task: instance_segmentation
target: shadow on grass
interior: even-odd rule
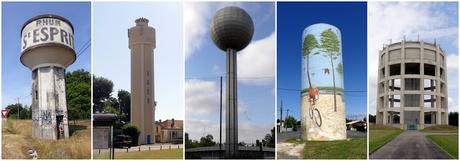
[[[69,127],[69,135],[72,136],[73,136],[74,133],[80,130],[83,130],[87,128],[87,126],[81,125],[74,125],[70,124]]]

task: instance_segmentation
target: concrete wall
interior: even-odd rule
[[[65,84],[65,69],[58,67],[50,66],[48,67],[41,67],[34,70],[32,74],[32,100],[32,119],[33,123],[32,132],[32,136],[36,138],[56,140],[57,139],[69,138],[66,101]]]
[[[444,125],[448,124],[447,88],[446,63],[446,59],[442,50],[439,45],[416,41],[402,41],[385,46],[379,53],[378,84],[376,119],[378,124],[398,126],[402,129],[414,128],[423,129],[426,123],[433,125]],[[414,112],[419,113],[414,116]],[[428,117],[426,121],[425,116]]]

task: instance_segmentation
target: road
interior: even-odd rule
[[[373,153],[368,157],[371,159],[451,159],[447,154],[426,138],[425,134],[421,132],[417,131],[405,131],[395,138]]]
[[[301,135],[299,131],[295,131],[297,132],[289,132],[277,133],[277,143],[281,143],[292,138],[299,138],[300,140],[301,136]]]

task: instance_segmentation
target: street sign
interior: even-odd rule
[[[10,110],[8,109],[3,109],[5,110],[1,110],[2,118],[6,118]]]

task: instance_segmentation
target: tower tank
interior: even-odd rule
[[[337,27],[328,24],[320,23],[306,27],[302,35],[301,64],[301,105],[302,137],[306,140],[341,140],[346,139],[345,112],[344,95],[342,53],[341,33]]]
[[[32,136],[35,138],[54,140],[68,138],[69,134],[68,127],[65,85],[65,69],[76,60],[76,55],[74,49],[74,32],[72,24],[66,19],[57,15],[47,14],[34,17],[25,22],[21,31],[21,53],[20,60],[22,64],[29,68],[32,72]]]

